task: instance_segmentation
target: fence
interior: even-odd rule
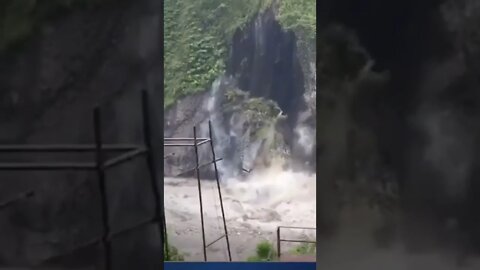
[[[150,124],[150,109],[148,105],[148,94],[146,90],[142,90],[142,110],[144,142],[140,145],[123,145],[119,144],[115,145],[104,144],[102,140],[102,134],[101,111],[99,106],[95,107],[93,113],[93,129],[95,137],[95,144],[91,145],[81,145],[77,144],[69,145],[0,145],[0,153],[76,153],[83,152],[90,153],[94,152],[96,157],[94,162],[30,162],[23,163],[15,162],[4,162],[0,163],[0,171],[58,171],[63,170],[72,171],[96,171],[101,199],[102,220],[103,232],[101,238],[94,239],[76,247],[73,251],[100,243],[102,243],[104,250],[104,261],[106,270],[112,270],[112,257],[111,240],[116,237],[136,229],[147,224],[157,223],[160,233],[160,240],[163,246],[166,237],[165,220],[163,201],[159,189],[158,177],[156,173],[155,164],[152,148],[152,144]],[[107,170],[141,156],[145,156],[148,166],[151,182],[152,190],[155,200],[155,215],[129,228],[116,232],[112,232],[109,224],[108,197],[105,182],[106,174]],[[14,203],[19,200],[26,199],[35,195],[31,190],[5,202],[0,202],[0,210]],[[105,160],[105,153],[118,153],[115,157]],[[163,257],[163,247],[161,253],[161,257]],[[163,177],[160,182],[163,183]]]
[[[281,236],[281,229],[283,228],[287,229],[306,230],[316,230],[316,228],[302,227],[281,226],[280,226],[278,227],[277,228],[277,252],[279,259],[281,256],[281,242],[286,242],[303,243],[307,243],[316,244],[316,241],[306,240],[297,239],[299,240],[291,239],[282,239]]]
[[[199,195],[199,208],[201,221],[202,245],[204,261],[207,261],[207,248],[219,241],[225,238],[229,262],[232,260],[229,237],[228,233],[224,208],[217,164],[223,158],[216,158],[214,147],[214,142],[211,121],[208,122],[209,134],[209,138],[201,138],[197,137],[197,127],[193,126],[193,138],[164,138],[164,147],[193,147],[195,151],[195,162],[196,166],[188,171],[182,172],[183,173],[195,171]],[[204,217],[202,192],[200,174],[200,169],[209,165],[213,165],[214,167],[215,177],[220,204],[223,224],[224,234],[223,234],[215,240],[207,244],[206,242]],[[199,152],[197,147],[209,143],[213,160],[202,164],[199,163]]]

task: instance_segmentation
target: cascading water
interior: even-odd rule
[[[210,95],[206,103],[206,110],[209,116],[209,121],[211,121],[212,129],[212,136],[215,141],[215,150],[218,154],[218,156],[224,158],[218,165],[220,179],[225,179],[231,177],[231,173],[235,171],[233,168],[234,166],[227,153],[231,151],[233,145],[232,142],[232,132],[225,129],[223,125],[223,116],[219,108],[222,82],[224,84],[224,77],[219,77],[213,82]],[[204,136],[208,134],[208,125],[205,129],[205,122],[202,126],[201,133]]]
[[[208,116],[200,125],[200,136],[208,136],[208,120],[212,122],[213,136],[215,143],[215,149],[217,156],[223,159],[218,164],[220,176],[222,180],[246,176],[246,172],[255,168],[258,164],[263,162],[267,164],[274,158],[275,152],[289,153],[289,150],[282,149],[286,146],[278,145],[278,136],[282,136],[277,129],[277,125],[278,121],[285,118],[282,111],[277,115],[270,116],[269,120],[265,119],[261,122],[254,116],[248,115],[243,106],[251,101],[248,97],[243,100],[241,104],[236,107],[226,99],[226,93],[232,89],[236,89],[235,79],[224,76],[220,76],[213,83],[207,100],[204,104],[204,110]],[[297,144],[301,145],[301,152],[305,155],[311,154],[314,144],[314,131],[309,127],[302,123],[295,131],[298,137]],[[269,105],[258,105],[261,106],[271,106],[268,100],[261,100],[257,102]],[[254,113],[256,109],[251,109]],[[258,134],[254,137],[252,134]]]
[[[205,105],[205,109],[208,115],[207,119],[211,121],[213,132],[212,136],[215,141],[215,149],[217,156],[222,158],[222,161],[218,163],[218,168],[220,176],[222,180],[238,177],[242,172],[242,168],[252,166],[253,160],[257,157],[260,147],[260,143],[254,142],[252,146],[249,145],[250,142],[249,133],[245,131],[245,117],[237,113],[227,114],[223,111],[225,103],[225,93],[226,89],[231,88],[234,84],[233,79],[221,76],[213,82],[210,94]],[[200,125],[201,129],[199,133],[203,136],[208,136],[208,123],[205,122]]]

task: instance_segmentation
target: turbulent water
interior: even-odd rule
[[[310,202],[315,199],[315,174],[310,174],[306,173],[283,170],[279,163],[275,163],[274,165],[264,170],[254,173],[244,180],[232,179],[228,179],[226,186],[229,193],[240,201],[250,204],[274,209],[281,204],[288,204],[295,200],[299,202],[305,201]]]
[[[243,261],[255,254],[256,245],[263,239],[276,243],[276,230],[278,226],[285,226],[316,227],[316,189],[315,174],[310,174],[283,170],[280,162],[275,162],[271,167],[253,173],[245,179],[229,178],[222,182],[223,200],[233,259]],[[165,181],[165,205],[167,212],[167,226],[169,230],[169,237],[173,245],[186,255],[186,260],[203,260],[200,225],[198,189],[196,181],[190,179],[168,178]],[[211,181],[201,181],[207,244],[223,234],[223,228],[218,193],[215,183]],[[225,251],[226,247],[225,241],[219,241],[207,250],[209,260],[222,261],[227,259]],[[315,240],[315,230],[291,230],[285,229],[282,233],[282,238],[303,239]],[[281,249],[286,250],[293,249],[294,245],[284,244]]]

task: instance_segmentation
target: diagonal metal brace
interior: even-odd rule
[[[219,238],[210,243],[211,244],[206,245],[206,249],[207,248],[214,244],[225,237],[227,236],[225,234],[219,237]]]

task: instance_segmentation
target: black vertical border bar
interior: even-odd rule
[[[316,1],[316,33],[318,33],[324,25],[326,21],[328,21],[329,16],[328,12],[329,8],[329,1],[325,0]],[[315,128],[316,140],[316,147],[315,151],[316,161],[315,159],[316,167],[316,192],[317,196],[322,193],[320,191],[321,188],[320,181],[322,181],[321,177],[319,176],[320,172],[318,171],[319,165],[318,167],[319,156],[321,152],[319,149],[320,145],[319,134]],[[317,241],[316,248],[316,261],[319,262],[320,260],[320,252],[317,251],[320,250],[319,242],[320,244],[320,235],[319,228],[316,231],[316,237]],[[315,52],[316,60],[316,78],[319,78],[321,74],[318,69],[320,60],[317,51]],[[314,214],[316,214],[316,228],[322,227],[320,225],[318,212]],[[317,35],[315,40],[316,51],[319,48],[319,40]],[[320,209],[320,202],[317,197],[316,204],[316,210]],[[316,104],[320,104],[319,99],[321,98],[317,93],[316,98]],[[316,119],[321,119],[318,114],[318,110],[314,113],[316,113]],[[319,84],[316,79],[316,90],[319,89]]]
[[[210,144],[212,155],[212,161],[214,166],[216,181],[218,192],[219,197],[222,216],[226,241],[229,260],[231,263],[232,259],[230,245],[228,232],[227,227],[225,214],[221,189],[219,178],[218,169],[216,162],[216,157],[214,147],[212,128],[211,121],[208,122],[209,130],[209,134]]]
[[[200,177],[199,162],[198,148],[197,141],[197,137],[196,126],[193,127],[194,143],[195,154],[196,168],[196,174],[197,178],[199,195],[200,209],[201,224],[202,238],[204,261],[207,261],[206,247],[205,230],[204,226],[203,205],[202,194]]]
[[[161,144],[161,153],[162,160],[160,180],[159,187],[159,191],[161,198],[161,209],[163,216],[162,225],[165,231],[165,239],[167,239],[167,225],[165,216],[164,191],[164,163],[163,159],[164,153],[164,148],[163,146],[164,142],[163,138],[164,130],[164,107],[163,105],[160,111],[160,114],[156,113],[161,119],[158,123],[160,127],[160,132],[155,135],[160,136]],[[160,40],[159,49],[161,52],[159,56],[161,64],[159,66],[160,71],[159,73],[162,78],[160,81],[160,104],[164,105],[164,95],[165,91],[164,84],[164,46],[164,8],[165,0],[161,0],[159,6],[160,4],[160,17],[161,15],[160,24]],[[161,255],[161,259],[164,263],[166,257],[164,256],[168,254],[168,244],[162,241]],[[167,248],[164,250],[163,248],[164,244]],[[165,250],[167,252],[165,255],[164,253]],[[159,159],[157,157],[157,162]]]
[[[96,167],[98,179],[99,189],[101,198],[102,220],[103,228],[102,243],[104,248],[105,262],[105,270],[112,270],[112,253],[111,244],[108,239],[110,232],[109,218],[108,203],[108,199],[106,191],[105,173],[104,164],[104,155],[102,147],[102,141],[101,120],[100,109],[97,105],[94,110],[94,130],[96,150]]]
[[[161,243],[163,245],[165,245],[164,254],[163,260],[169,257],[168,244],[168,238],[167,234],[166,221],[163,205],[161,199],[159,188],[158,179],[153,152],[153,148],[151,134],[150,108],[148,104],[148,93],[146,90],[142,90],[142,103],[143,129],[144,143],[146,147],[147,155],[146,155],[151,182],[151,186],[154,197],[155,203],[155,220],[158,224]]]

